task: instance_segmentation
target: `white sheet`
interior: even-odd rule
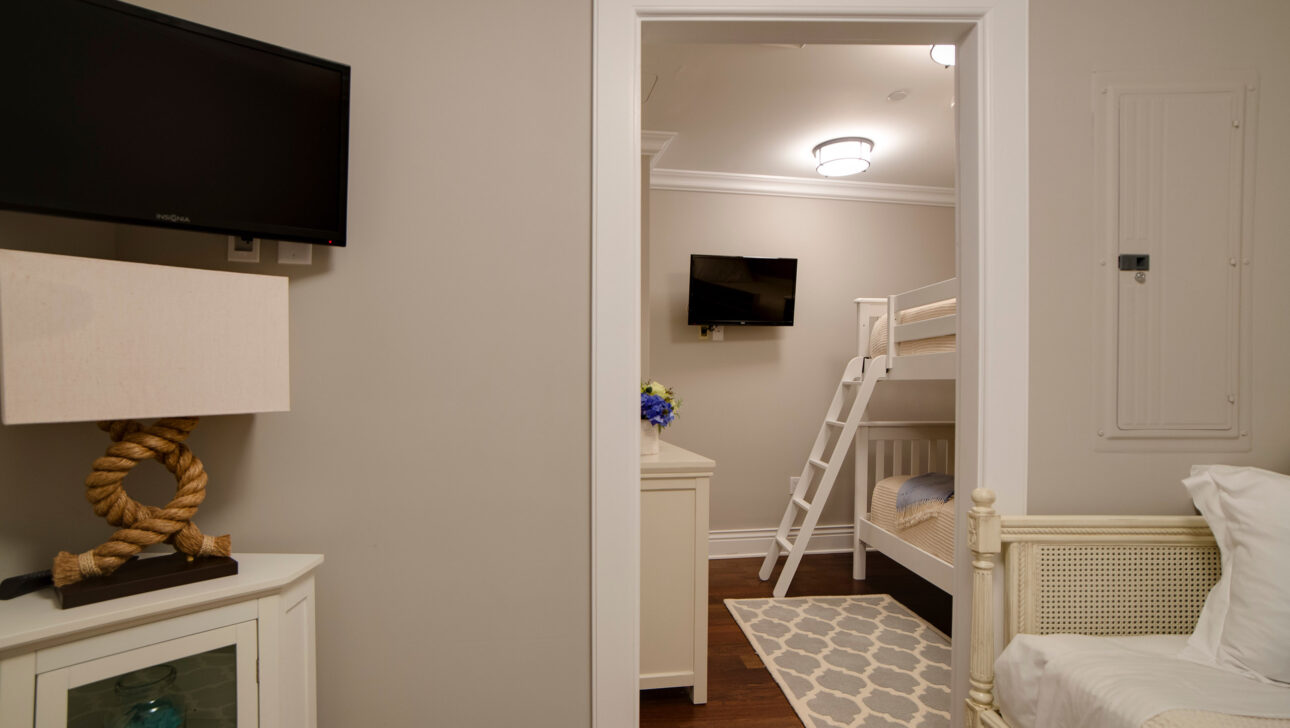
[[[1234,673],[1176,658],[1187,639],[1186,635],[1101,638],[1077,635],[1017,635],[996,661],[996,695],[1003,714],[1015,728],[1137,728],[1158,714],[1172,710],[1191,710],[1270,718],[1290,718],[1290,688],[1266,684]]]
[[[896,347],[896,355],[903,356],[951,352],[956,350],[956,335],[947,335],[922,339],[918,339],[900,342]],[[942,301],[907,309],[897,313],[897,321],[901,324],[913,323],[957,314],[957,299],[947,299]],[[875,357],[888,353],[887,317],[883,315],[876,318],[870,333],[867,352],[868,356]]]

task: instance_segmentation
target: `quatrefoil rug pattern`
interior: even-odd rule
[[[852,596],[725,600],[725,604],[807,728],[944,728],[950,725],[950,640],[886,594]]]

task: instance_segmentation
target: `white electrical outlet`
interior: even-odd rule
[[[260,246],[261,240],[257,238],[245,239],[239,236],[228,236],[228,261],[232,262],[253,263],[258,263],[260,259]]]
[[[790,476],[789,481],[789,491],[790,495],[795,494],[797,486],[801,476]]]
[[[310,265],[312,261],[313,244],[285,241],[278,241],[277,262],[281,264]]]
[[[724,326],[714,326],[710,328],[711,334],[711,340],[715,342],[723,341],[724,337]]]

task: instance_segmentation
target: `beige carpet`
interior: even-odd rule
[[[950,723],[950,640],[888,595],[725,600],[726,605],[805,725],[809,728],[947,728]]]

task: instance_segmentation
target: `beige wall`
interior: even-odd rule
[[[730,194],[653,190],[650,199],[650,366],[645,374],[674,388],[683,401],[677,421],[663,432],[664,439],[714,459],[718,466],[712,485],[710,526],[715,530],[769,528],[777,526],[787,504],[788,477],[799,475],[846,362],[856,354],[854,297],[883,296],[954,276],[954,212],[951,208]],[[725,327],[724,342],[700,341],[698,327],[686,325],[689,259],[691,253],[791,257],[799,258],[795,322],[792,327]],[[945,383],[889,384],[874,398],[876,416],[953,418],[953,388]],[[851,523],[852,471],[849,458],[820,523]]]
[[[211,475],[210,493],[197,521],[209,533],[232,532],[235,550],[321,552],[327,557],[318,580],[318,677],[320,726],[587,726],[590,721],[589,359],[591,2],[410,2],[145,0],[142,5],[353,65],[349,249],[315,251],[312,267],[227,264],[219,237],[6,214],[0,217],[0,246],[291,276],[292,412],[206,419],[191,440]],[[110,533],[85,504],[81,482],[107,441],[92,425],[0,427],[0,576],[47,567],[56,550],[91,548]],[[141,499],[161,503],[173,489],[161,468],[144,466],[125,485]],[[523,151],[506,171],[484,162],[503,136]]]
[[[1072,3],[1061,0],[1032,0],[1030,41],[1031,227],[1031,350],[1029,510],[1034,513],[1190,513],[1190,502],[1179,483],[1192,463],[1220,461],[1256,464],[1285,472],[1290,466],[1290,321],[1290,248],[1286,233],[1290,225],[1290,97],[1290,47],[1284,36],[1290,25],[1290,4],[1280,0],[1142,0],[1131,3],[1109,0]],[[1093,451],[1095,372],[1091,350],[1095,334],[1096,222],[1093,215],[1096,187],[1093,177],[1092,72],[1164,69],[1182,73],[1187,69],[1257,69],[1260,79],[1253,227],[1254,375],[1253,451],[1248,453],[1168,453],[1124,454]],[[1221,345],[1197,330],[1196,346]]]
[[[140,4],[354,65],[350,250],[316,251],[312,268],[263,265],[235,269],[292,275],[292,413],[209,419],[192,440],[214,479],[198,521],[210,532],[231,531],[240,550],[322,551],[329,557],[319,579],[319,680],[321,725],[422,724],[427,713],[446,726],[589,724],[588,322],[591,2],[441,2],[137,0]],[[1090,441],[1092,197],[1090,74],[1096,70],[1195,66],[1257,68],[1262,85],[1255,206],[1255,452],[1231,459],[1290,469],[1290,344],[1284,312],[1290,311],[1290,207],[1290,46],[1283,42],[1290,6],[1282,0],[1031,1],[1031,507],[1033,511],[1185,511],[1176,479],[1197,456],[1094,454]],[[854,350],[852,297],[897,291],[952,275],[952,212],[927,208],[657,191],[651,205],[653,315],[651,374],[676,387],[687,403],[665,438],[715,458],[713,528],[774,526],[841,366]],[[0,427],[0,575],[44,567],[58,548],[89,548],[107,534],[84,503],[79,484],[105,441],[90,425]],[[802,261],[799,325],[786,329],[728,329],[725,343],[700,342],[684,321],[685,256],[699,251],[798,256]],[[99,224],[2,214],[0,247],[223,268],[223,241],[202,235],[125,231]],[[525,149],[518,167],[499,174],[479,154],[505,133]],[[145,467],[127,483],[142,500],[161,501],[171,486]],[[847,522],[845,491],[835,498],[825,523]],[[932,270],[911,265],[921,258],[940,260]]]

